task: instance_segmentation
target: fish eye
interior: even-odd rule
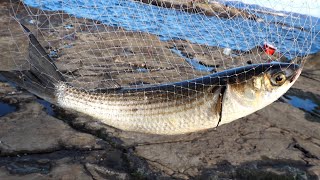
[[[273,74],[271,78],[271,83],[276,86],[281,86],[286,80],[286,74],[285,76],[284,72],[278,72],[280,73]]]

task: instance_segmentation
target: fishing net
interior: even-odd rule
[[[10,68],[18,70],[23,70],[29,67],[27,55],[28,47],[27,33],[20,26],[17,21],[27,26],[37,38],[69,83],[75,86],[90,90],[120,85],[124,87],[144,86],[186,80],[251,64],[279,62],[288,62],[300,64],[310,55],[320,50],[318,33],[320,32],[319,17],[320,2],[316,1],[279,1],[270,0],[266,1],[250,0],[239,1],[209,0],[119,0],[27,0],[17,1],[11,0],[10,13],[7,24],[9,36],[5,49],[11,53],[4,53],[1,58],[9,60],[2,62],[1,70]]]

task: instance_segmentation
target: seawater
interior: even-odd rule
[[[78,17],[87,18],[100,21],[107,25],[121,27],[133,31],[139,31],[151,33],[159,36],[162,40],[181,39],[188,40],[194,43],[204,44],[212,46],[226,47],[239,50],[248,50],[265,42],[270,42],[276,46],[278,50],[290,59],[295,57],[318,52],[320,51],[320,37],[316,36],[320,31],[320,23],[318,18],[295,14],[296,17],[288,16],[273,16],[265,14],[257,14],[266,22],[258,22],[242,18],[224,19],[225,18],[210,17],[199,14],[192,14],[172,9],[158,7],[128,0],[101,0],[97,1],[79,0],[24,0],[23,2],[30,6],[50,11],[56,11],[61,10],[71,15]],[[301,27],[304,29],[294,28],[290,27]],[[287,26],[280,25],[287,24]]]

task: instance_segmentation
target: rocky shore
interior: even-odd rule
[[[223,18],[230,18],[239,17],[254,20],[258,20],[258,17],[255,15],[250,13],[243,10],[232,7],[229,7],[218,2],[213,1],[213,2],[206,0],[134,0],[140,2],[157,6],[167,8],[171,8],[192,13],[196,13],[203,14],[207,16],[215,16]]]
[[[259,179],[316,179],[320,177],[320,94],[319,90],[320,74],[320,54],[310,55],[304,67],[304,71],[292,89],[277,102],[251,115],[215,129],[176,136],[159,136],[121,131],[102,124],[91,118],[75,112],[63,110],[40,99],[22,89],[13,87],[0,77],[0,109],[3,103],[10,108],[0,116],[0,179],[173,179]],[[106,26],[98,22],[50,12],[46,12],[31,8],[25,8],[18,2],[5,1],[0,3],[0,45],[2,52],[0,56],[0,70],[24,69],[29,68],[25,60],[28,42],[19,25],[9,17],[9,9],[13,9],[20,21],[30,28],[53,58],[59,68],[73,85],[90,89],[103,87],[108,80],[117,80],[122,86],[174,81],[197,77],[213,72],[197,70],[187,62],[186,57],[208,67],[213,67],[213,71],[220,71],[231,67],[280,59],[287,61],[280,53],[274,57],[268,56],[258,47],[246,52],[233,51],[231,55],[225,55],[222,48],[194,44],[184,40],[162,41],[156,36],[140,32],[130,32],[120,28]],[[289,104],[293,97],[312,102],[317,105],[310,111],[304,107],[295,107]],[[35,24],[30,14],[37,14],[38,29],[33,28]]]

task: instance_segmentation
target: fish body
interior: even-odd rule
[[[5,76],[31,92],[61,107],[68,109],[72,109],[91,116],[110,126],[123,130],[155,134],[164,134],[168,135],[188,133],[215,127],[219,125],[225,124],[250,114],[268,105],[276,100],[288,90],[296,80],[302,70],[298,65],[286,63],[260,64],[252,65],[233,69],[185,81],[137,88],[110,88],[106,87],[106,91],[102,92],[87,91],[83,89],[78,89],[68,84],[33,35],[26,27],[22,25],[25,31],[29,33],[30,42],[29,51],[29,56],[30,62],[34,68],[29,71],[24,72],[4,73]]]
[[[56,90],[57,104],[63,108],[72,109],[89,115],[108,125],[124,130],[156,134],[180,134],[202,130],[215,127],[219,125],[225,124],[250,114],[272,103],[285,93],[295,80],[289,81],[280,87],[274,87],[269,80],[269,76],[268,71],[275,70],[282,72],[290,71],[286,74],[298,76],[292,68],[298,68],[294,65],[286,64],[262,65],[248,66],[247,68],[255,71],[263,66],[270,69],[265,73],[260,73],[246,80],[239,76],[233,79],[239,82],[230,82],[230,76],[228,82],[221,82],[221,77],[219,73],[193,80],[170,84],[137,89],[120,89],[110,93],[97,93],[80,90],[62,83],[56,86]],[[199,83],[195,83],[202,81],[206,82],[209,84]]]
[[[87,114],[100,120],[106,124],[123,130],[157,134],[179,134],[201,130],[216,126],[218,122],[219,117],[214,110],[218,104],[219,93],[194,92],[187,95],[183,94],[177,94],[173,91],[152,91],[129,93],[103,93],[86,93],[64,85],[62,85],[57,87],[57,102],[61,107],[73,109],[83,113]],[[213,88],[209,88],[207,90],[209,91]]]

